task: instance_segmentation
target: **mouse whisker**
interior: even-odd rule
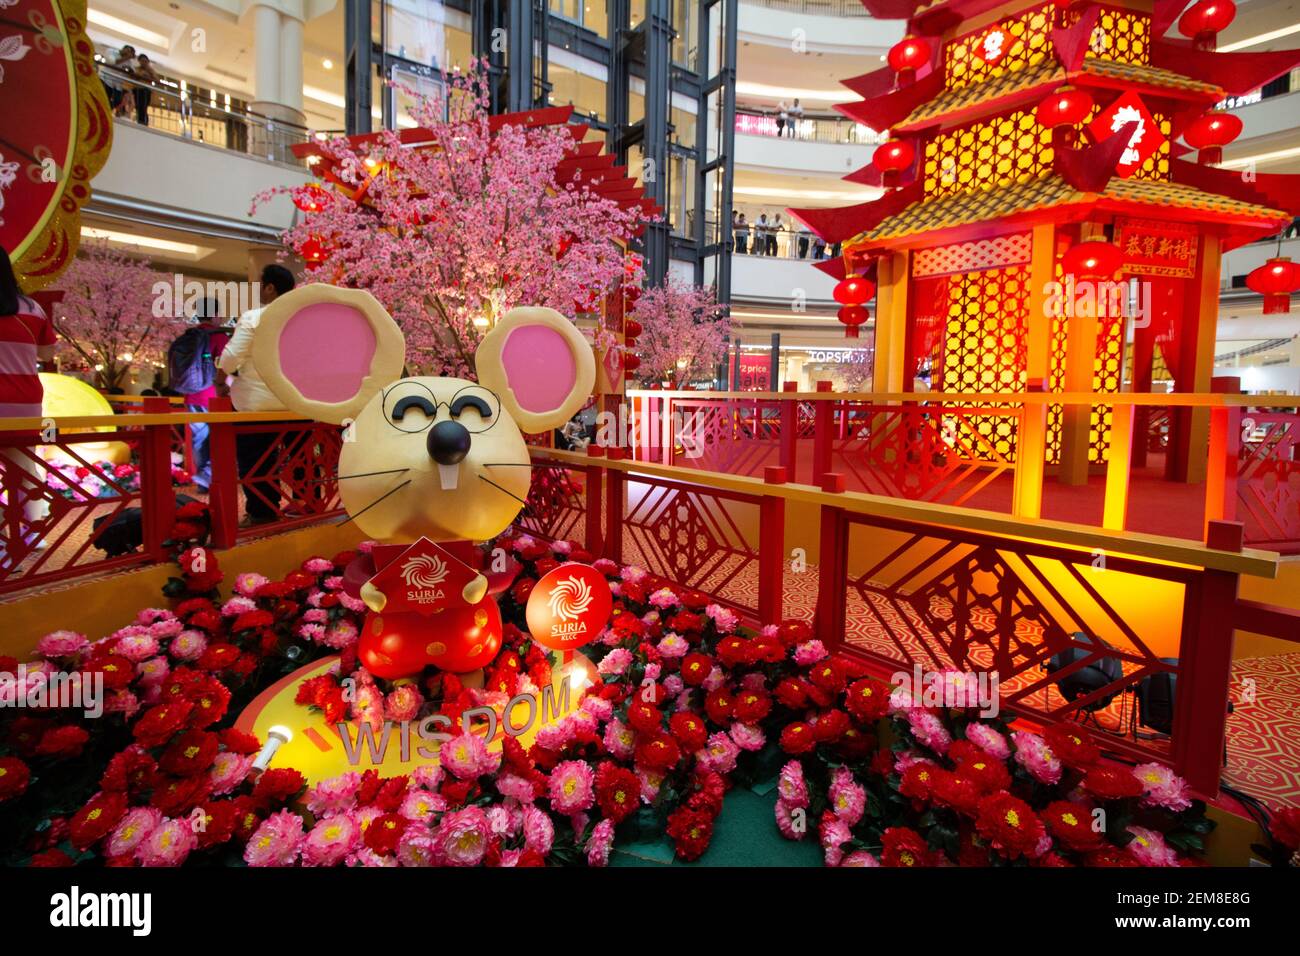
[[[500,491],[520,502],[526,510],[529,507],[527,501],[521,498],[487,478],[480,474],[478,477]]]
[[[524,467],[534,467],[531,462],[522,463],[516,462],[503,462],[499,463],[482,463],[487,467],[499,467],[503,466]]]
[[[412,479],[407,480],[396,486],[355,514],[349,516],[341,525],[354,521],[363,514],[383,501],[397,491],[411,483]]]
[[[410,470],[409,468],[396,469],[346,475],[338,475],[333,478],[315,479],[317,481],[342,480],[355,478],[376,476],[390,474],[403,473]]]

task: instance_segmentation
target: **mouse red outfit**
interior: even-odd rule
[[[452,673],[467,673],[489,664],[501,648],[502,622],[494,596],[510,586],[520,567],[514,562],[503,572],[483,572],[488,581],[487,593],[477,603],[467,603],[460,592],[476,576],[483,562],[483,551],[468,541],[435,543],[422,539],[411,546],[377,545],[370,554],[359,555],[345,571],[345,588],[356,595],[367,581],[388,599],[383,612],[369,612],[363,627],[357,654],[363,664],[375,676],[390,680],[414,675],[431,665]]]

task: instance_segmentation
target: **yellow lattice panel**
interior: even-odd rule
[[[1030,10],[949,42],[945,48],[946,88],[950,90],[962,89],[1017,70],[1036,65],[1053,55],[1050,37],[1054,7],[1050,4]],[[991,64],[981,53],[991,32],[1001,33],[999,48],[1006,51]]]
[[[1103,7],[1089,43],[1089,50],[1086,55],[1101,59],[1144,65],[1150,65],[1151,20],[1150,15],[1130,10]]]
[[[1016,111],[1009,114],[991,118],[933,137],[925,146],[923,172],[926,199],[938,199],[953,195],[1021,183],[1044,176],[1051,172],[1053,156],[1050,130],[1038,124],[1032,111]]]

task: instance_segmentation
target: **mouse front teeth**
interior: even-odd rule
[[[441,485],[441,490],[456,490],[458,485],[459,465],[445,465],[439,464],[438,467]]]

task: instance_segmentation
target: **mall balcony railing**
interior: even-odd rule
[[[764,109],[738,107],[736,112],[735,131],[741,134],[784,138],[796,141],[846,145],[873,145],[884,141],[887,136],[846,118],[833,116],[805,116],[787,121],[782,126],[778,127],[779,111],[775,109]]]
[[[134,99],[137,90],[151,94],[147,114],[149,128],[182,138],[284,164],[302,166],[304,162],[292,154],[292,146],[308,141],[312,134],[306,127],[267,117],[234,102],[226,106],[228,98],[223,94],[195,97],[186,83],[166,77],[158,84],[145,83],[137,77],[101,63],[98,71],[107,88],[121,90],[122,96],[114,115],[121,121],[136,122]]]
[[[734,251],[735,255],[764,256],[815,261],[819,259],[834,258],[838,253],[836,245],[827,245],[809,231],[783,228],[759,230],[753,222],[748,222],[749,230],[747,235],[733,229]]]
[[[740,0],[740,4],[815,15],[837,17],[869,17],[870,15],[859,0]]]
[[[1167,762],[1204,797],[1217,793],[1236,630],[1300,643],[1300,611],[1239,598],[1240,577],[1278,574],[1277,554],[1246,548],[1226,489],[1244,478],[1215,470],[1244,460],[1233,434],[1293,436],[1296,399],[1262,414],[1243,395],[1110,396],[1112,449],[1149,397],[1177,409],[1204,408],[1211,416],[1211,481],[1224,495],[1206,498],[1205,542],[1129,531],[1109,510],[1133,457],[1112,454],[1104,479],[1108,520],[1096,527],[980,508],[969,488],[1014,470],[1015,502],[1032,495],[1026,478],[1043,470],[989,457],[974,435],[981,422],[1012,423],[1022,452],[1047,428],[1049,405],[1024,395],[889,395],[814,393],[631,392],[633,447],[592,445],[581,455],[530,444],[534,481],[518,523],[533,534],[580,542],[594,555],[642,565],[658,579],[702,591],[755,624],[779,622],[800,596],[816,595],[812,624],[827,647],[885,675],[914,666],[998,672],[1002,707],[1036,724],[1083,719],[1108,734],[1106,748],[1128,759]],[[212,481],[207,500],[211,546],[222,550],[250,538],[342,518],[336,471],[342,429],[274,412],[234,414],[223,401],[207,414],[177,413],[166,399],[148,398],[127,413],[108,416],[0,420],[0,594],[18,600],[27,588],[171,560],[179,491],[202,500],[196,489],[175,487],[173,452],[177,425],[207,424],[211,430]],[[1139,734],[1137,700],[1149,679],[1177,679],[1172,717]],[[235,456],[238,437],[272,433],[268,451],[241,476]],[[673,422],[673,413],[704,413],[702,457]],[[240,526],[241,498],[259,496],[275,513],[266,525]],[[1066,677],[1092,666],[1106,675],[1105,686],[1071,690]],[[1292,486],[1289,452],[1265,456],[1275,481]],[[1048,395],[1064,407],[1097,405],[1099,396]],[[955,485],[960,504],[932,491]],[[871,470],[877,492],[855,485]]]

